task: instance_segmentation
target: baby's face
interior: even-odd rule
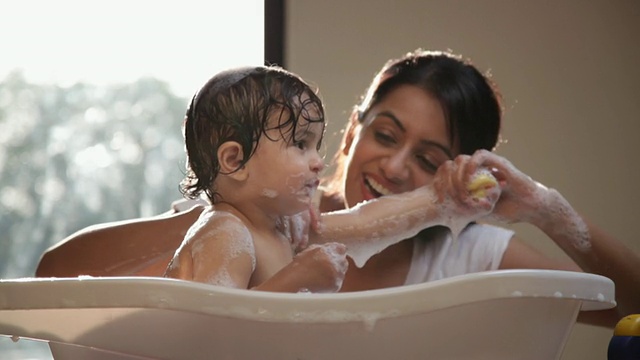
[[[261,138],[255,153],[247,164],[251,169],[251,173],[254,178],[253,183],[257,188],[260,199],[271,212],[283,215],[291,215],[308,209],[319,183],[320,172],[324,169],[324,161],[319,151],[324,131],[324,122],[309,122],[305,118],[309,116],[303,114],[299,117],[294,136],[281,129],[270,130]],[[285,132],[285,139],[280,133]]]

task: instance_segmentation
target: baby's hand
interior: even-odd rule
[[[298,274],[300,277],[301,290],[316,293],[336,292],[341,288],[348,266],[348,262],[346,256],[346,245],[339,243],[334,242],[322,244],[313,244],[294,257],[293,262],[294,266],[303,268],[298,268]]]
[[[318,232],[320,218],[318,209],[310,206],[308,211],[306,211],[290,216],[282,217],[280,222],[278,223],[279,229],[284,235],[286,238],[290,239],[293,250],[296,252],[303,250],[308,246],[309,238],[309,231]]]

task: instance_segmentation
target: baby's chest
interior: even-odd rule
[[[256,266],[254,273],[253,280],[256,280],[261,283],[272,276],[293,260],[293,251],[289,242],[283,238],[268,237],[270,238],[254,238],[254,242],[256,258]]]

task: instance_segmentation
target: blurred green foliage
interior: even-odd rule
[[[151,78],[142,78],[130,84],[102,86],[80,83],[67,87],[29,83],[20,72],[12,72],[0,84],[0,279],[32,276],[42,252],[48,247],[81,228],[98,223],[157,214],[168,210],[171,202],[181,197],[178,188],[184,170],[184,154],[181,127],[187,104],[186,99],[175,96],[167,83]]]

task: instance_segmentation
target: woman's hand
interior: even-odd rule
[[[493,210],[492,217],[496,219],[507,223],[526,222],[538,226],[551,220],[555,212],[550,210],[559,198],[559,194],[541,184],[519,170],[508,160],[487,150],[480,150],[468,158],[468,171],[483,167],[490,169],[500,185],[502,192]]]
[[[436,173],[432,185],[439,205],[452,217],[474,220],[489,214],[493,209],[496,202],[500,198],[501,188],[493,178],[492,174],[472,162],[470,156],[462,155],[452,160],[446,162],[439,167]],[[473,180],[480,180],[478,176],[482,176],[487,180],[481,183]],[[477,185],[477,187],[470,187],[471,184]]]

